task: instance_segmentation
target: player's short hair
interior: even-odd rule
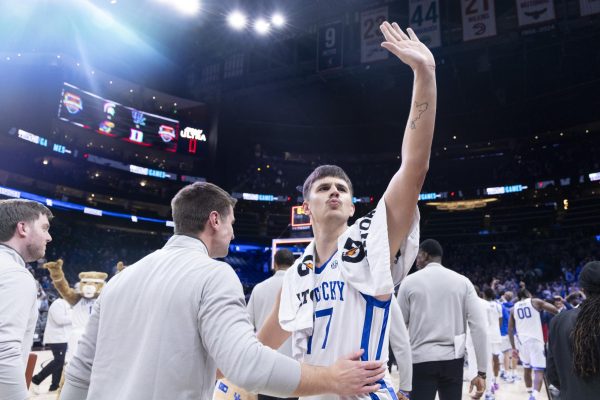
[[[275,253],[274,260],[275,263],[279,269],[286,269],[293,265],[295,261],[295,257],[291,251],[287,249],[280,249]]]
[[[348,176],[342,168],[338,166],[334,165],[321,165],[314,170],[306,179],[302,187],[302,192],[304,199],[308,199],[311,190],[314,183],[318,180],[323,178],[332,177],[341,179],[345,181],[349,188],[351,194],[353,194],[353,186]]]
[[[235,207],[237,200],[233,198],[224,190],[218,186],[207,182],[196,182],[182,188],[174,197],[171,202],[172,213],[174,225],[174,234],[182,234],[195,235],[203,231],[207,221],[211,212],[216,211],[223,217],[228,216],[230,211],[228,206]]]
[[[442,258],[443,256],[443,249],[441,245],[437,240],[433,239],[426,239],[420,244],[419,249],[428,254],[429,256],[434,257],[438,257]]]
[[[522,288],[518,291],[517,296],[519,300],[521,300],[532,297],[531,293],[525,288]]]
[[[486,288],[484,291],[484,297],[491,300],[495,298],[495,294],[494,290],[490,288]]]
[[[37,220],[41,215],[45,215],[50,221],[53,217],[53,215],[47,207],[40,203],[35,201],[20,199],[7,199],[5,200],[0,200],[0,242],[4,242],[8,241],[14,236],[17,225],[20,222],[32,222]]]

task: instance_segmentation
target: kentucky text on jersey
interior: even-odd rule
[[[344,301],[344,292],[345,282],[341,281],[325,281],[313,289],[304,291],[296,294],[301,306],[307,302],[308,296],[313,302],[318,303],[322,300],[326,301],[333,300]]]

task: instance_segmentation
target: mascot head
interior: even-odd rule
[[[97,298],[105,284],[108,274],[101,272],[81,272],[79,275],[80,280],[79,285],[79,291],[83,297],[88,299]]]

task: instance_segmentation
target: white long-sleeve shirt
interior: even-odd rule
[[[46,344],[67,343],[71,332],[72,322],[71,316],[72,310],[69,304],[64,300],[59,298],[53,302],[48,311],[47,321],[44,333],[44,343]]]
[[[253,392],[259,392],[280,397],[289,397],[300,383],[300,364],[259,343],[248,318],[241,284],[230,265],[210,258],[203,243],[198,239],[176,234],[160,249],[122,271],[106,285],[96,303],[76,352],[66,372],[66,383],[61,396],[62,400],[86,399],[91,400],[164,400],[211,399],[218,367],[235,384]]]
[[[37,289],[34,277],[26,268],[24,259],[13,249],[4,245],[0,245],[0,400],[25,400],[28,396],[25,379],[25,369],[33,341],[33,337],[38,316],[37,301]]]
[[[412,379],[413,373],[411,348],[409,334],[404,321],[401,310],[397,301],[393,299],[390,310],[391,322],[389,342],[398,367],[399,378],[398,389],[407,392],[412,391]]]
[[[408,328],[411,343],[413,363],[419,363],[433,361],[445,361],[460,358],[464,355],[467,322],[471,332],[476,355],[478,370],[484,372],[487,367],[487,357],[490,352],[487,341],[487,320],[473,285],[467,278],[436,263],[431,263],[422,269],[406,277],[399,287],[398,300],[406,324]]]
[[[251,322],[258,332],[272,310],[283,283],[283,279],[285,274],[285,270],[278,270],[273,276],[258,284],[254,288],[250,297],[247,307]],[[287,356],[292,357],[292,353],[291,336],[282,345],[277,351]]]

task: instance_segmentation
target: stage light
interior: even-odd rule
[[[190,15],[194,15],[198,13],[200,5],[198,0],[176,0],[171,3],[177,10],[183,14]]]
[[[282,14],[278,13],[276,13],[272,16],[271,21],[274,26],[279,28],[280,27],[284,26],[286,21]]]
[[[236,30],[240,30],[245,28],[247,24],[247,17],[239,11],[234,11],[229,14],[229,15],[227,19],[229,26]]]
[[[260,18],[255,21],[254,26],[254,28],[258,34],[264,35],[268,33],[270,29],[270,24],[264,18]]]

